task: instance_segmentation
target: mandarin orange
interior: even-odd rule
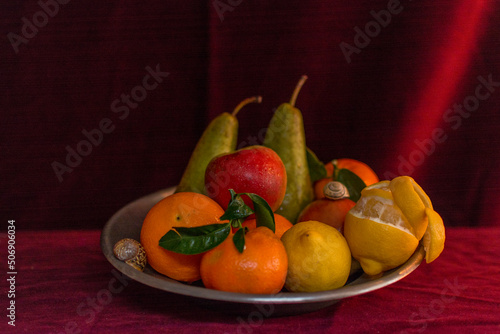
[[[147,255],[148,263],[158,272],[176,280],[187,282],[192,282],[200,279],[200,262],[203,254],[191,255],[180,254],[165,249],[159,246],[159,240],[169,231],[174,227],[194,227],[212,224],[220,223],[220,217],[224,214],[224,210],[214,201],[207,196],[201,194],[190,192],[179,192],[164,198],[152,207],[143,221],[140,238]]]
[[[350,199],[346,198],[337,200],[322,198],[312,202],[307,206],[304,209],[299,216],[297,222],[308,221],[312,220],[321,222],[331,226],[342,232],[346,215],[349,210],[354,207],[356,203]]]
[[[282,238],[281,237],[287,230],[293,226],[293,225],[288,219],[281,215],[275,213],[274,215],[275,221],[275,233],[278,238]],[[245,220],[242,224],[242,227],[246,227],[250,230],[255,229],[256,227],[256,219],[254,218],[253,218]]]
[[[360,161],[354,159],[346,158],[342,158],[340,159],[336,159],[325,164],[326,172],[327,170],[327,178],[322,179],[315,182],[314,187],[314,193],[316,199],[324,198],[323,189],[328,182],[332,181],[332,177],[334,173],[334,167],[333,162],[335,163],[338,169],[348,169],[362,179],[367,186],[379,182],[379,179],[376,173],[366,164]]]
[[[288,264],[287,254],[284,246],[280,239],[267,227],[256,227],[245,234],[245,247],[242,253],[237,250],[231,237],[229,237],[217,247],[205,253],[202,258],[200,270],[202,280],[206,288],[224,291],[243,293],[264,294],[271,294],[278,293],[284,285],[286,279]]]

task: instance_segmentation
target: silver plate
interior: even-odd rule
[[[130,203],[115,213],[105,225],[101,234],[101,248],[106,258],[118,271],[136,281],[160,290],[185,296],[192,299],[202,305],[208,306],[212,309],[218,309],[223,312],[237,314],[249,314],[256,311],[268,316],[279,316],[305,313],[317,310],[334,304],[342,299],[370,292],[384,287],[402,279],[416,269],[422,261],[425,253],[421,244],[406,263],[377,277],[370,277],[364,274],[351,277],[344,287],[334,290],[310,293],[281,292],[274,295],[266,295],[235,293],[206,289],[200,284],[195,283],[191,285],[176,281],[158,273],[149,266],[142,273],[114,257],[113,252],[113,247],[116,242],[124,238],[132,238],[139,241],[142,223],[150,208],[163,198],[173,193],[175,188],[168,188],[140,198]]]

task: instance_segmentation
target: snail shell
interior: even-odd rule
[[[330,199],[337,200],[350,197],[349,192],[345,185],[340,182],[336,181],[331,181],[324,186],[323,190],[325,197]]]
[[[126,238],[119,241],[115,244],[113,248],[113,252],[116,258],[128,264],[138,270],[143,271],[147,263],[146,253],[142,245],[138,241],[128,238]]]

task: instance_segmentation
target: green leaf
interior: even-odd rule
[[[175,227],[164,235],[159,242],[159,246],[171,251],[178,253],[190,255],[203,253],[215,247],[224,241],[230,233],[231,229],[230,223],[226,223],[222,224],[214,224],[196,227],[187,228],[185,227]]]
[[[323,162],[320,161],[316,155],[311,149],[307,148],[306,149],[308,166],[311,179],[312,182],[315,182],[319,180],[327,177],[327,171]]]
[[[244,240],[245,232],[245,228],[241,228],[234,234],[233,238],[233,242],[235,246],[240,253],[243,253],[245,245],[245,238]]]
[[[234,219],[230,220],[230,223],[233,228],[237,229],[242,227],[242,224],[246,218],[241,218],[243,219]]]
[[[246,193],[247,196],[252,200],[256,217],[256,225],[257,227],[261,226],[265,226],[275,232],[275,220],[273,211],[269,204],[263,198],[256,194],[252,193]]]
[[[336,168],[335,171],[337,180],[346,186],[349,192],[350,196],[349,198],[355,202],[357,202],[361,195],[361,191],[367,186],[362,179],[354,173],[347,169],[343,168],[338,170]]]
[[[240,195],[235,193],[231,188],[230,190],[232,198],[224,214],[220,218],[220,220],[229,220],[244,219],[255,212],[247,205],[244,202]]]

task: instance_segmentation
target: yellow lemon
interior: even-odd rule
[[[437,212],[430,208],[425,209],[428,220],[428,226],[426,231],[423,237],[423,245],[426,252],[426,262],[429,263],[433,261],[440,255],[444,248],[445,238],[445,228],[441,216]]]
[[[410,222],[415,230],[415,235],[419,240],[423,237],[422,241],[426,255],[426,262],[429,263],[433,261],[440,255],[444,248],[445,238],[445,229],[443,221],[441,217],[433,208],[431,200],[422,188],[417,184],[413,178],[406,176],[401,176],[393,179],[390,183],[390,187],[396,202]]]
[[[414,229],[415,236],[419,241],[425,233],[428,223],[428,219],[424,209],[427,207],[432,208],[431,201],[418,184],[409,176],[401,176],[395,178],[391,181],[389,186],[393,195],[395,203],[399,207]]]
[[[430,199],[420,186],[411,177],[405,176],[395,178],[391,181],[385,180],[367,187],[361,192],[361,197],[354,207],[348,212],[344,225],[344,235],[350,247],[353,257],[359,261],[365,273],[369,275],[377,275],[384,271],[392,269],[404,263],[413,253],[422,237],[426,255],[426,262],[430,262],[437,258],[444,248],[444,225],[441,218],[433,209]]]
[[[351,268],[351,253],[348,245],[344,237],[336,228],[320,222],[312,221],[299,222],[284,233],[281,239],[287,252],[288,258],[288,271],[285,286],[286,289],[293,292],[309,292],[322,291],[334,289],[344,286],[348,279]]]

